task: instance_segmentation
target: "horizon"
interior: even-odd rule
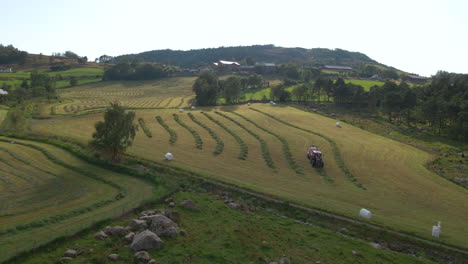
[[[468,43],[468,36],[463,32],[468,32],[468,19],[463,12],[468,9],[468,3],[459,0],[445,1],[413,1],[409,3],[402,1],[385,1],[376,6],[373,1],[366,0],[350,2],[340,0],[327,3],[311,1],[288,1],[287,5],[280,2],[248,1],[242,0],[235,3],[225,3],[209,0],[196,2],[180,1],[176,3],[158,2],[142,0],[131,3],[124,1],[94,1],[87,0],[74,3],[46,0],[39,3],[29,0],[23,0],[12,3],[6,1],[2,4],[8,12],[4,18],[10,25],[0,28],[1,44],[14,46],[29,53],[50,55],[55,52],[73,51],[81,56],[87,56],[90,62],[103,54],[114,56],[139,53],[154,50],[191,50],[211,48],[273,44],[278,47],[286,47],[341,49],[361,53],[378,62],[407,72],[427,76],[435,75],[439,70],[460,73],[468,73],[464,61],[468,60],[468,53],[464,50]]]

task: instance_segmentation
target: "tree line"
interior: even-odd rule
[[[1,44],[0,45],[0,64],[25,64],[28,53],[24,51],[20,51],[20,50],[11,45],[5,46]]]
[[[434,132],[461,141],[468,141],[468,75],[440,72],[433,76],[431,84],[412,87],[404,82],[398,83],[388,80],[381,86],[372,86],[368,92],[362,86],[347,82],[342,78],[333,79],[320,76],[305,82],[304,72],[294,73],[293,75],[303,76],[291,87],[286,80],[281,84],[271,87],[269,100],[273,100],[282,102],[293,101],[312,103],[332,103],[336,105],[371,111],[381,112],[391,122],[399,124],[405,123],[410,126],[417,125],[427,126]],[[242,91],[242,78],[234,76],[221,81],[213,72],[207,72],[200,75],[193,85],[193,90],[196,95],[197,105],[215,105],[219,97],[225,98],[227,103],[235,103],[240,102],[240,95]]]
[[[33,98],[44,97],[49,99],[56,98],[55,88],[56,86],[56,77],[49,76],[47,73],[39,72],[31,72],[30,77],[30,81],[23,80],[20,86],[14,89],[9,84],[8,86],[5,82],[0,88],[8,93],[5,95],[0,95],[0,103],[14,102],[21,103],[27,99]]]
[[[126,60],[123,60],[106,70],[103,77],[104,80],[154,80],[163,78],[168,76],[175,70],[171,67],[159,64],[140,63],[135,61],[131,62]]]

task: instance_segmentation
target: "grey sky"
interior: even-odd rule
[[[299,1],[295,0],[281,1],[258,1],[252,0],[222,1],[200,0],[196,1],[104,0],[58,1],[50,0],[0,0],[0,9],[2,16],[2,25],[0,29],[0,43],[13,45],[28,52],[48,54],[71,50],[92,60],[102,54],[117,55],[160,49],[192,49],[225,46],[268,44],[287,47],[322,48],[338,48],[361,52],[382,63],[407,71],[427,76],[435,74],[438,69],[468,74],[468,33],[468,1],[412,1],[408,0],[374,1],[359,0],[349,1]]]

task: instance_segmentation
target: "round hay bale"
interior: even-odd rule
[[[169,161],[173,160],[173,154],[172,154],[168,152],[168,153],[165,154],[165,159]]]
[[[181,113],[184,112],[184,109],[180,108],[182,109],[179,109],[180,114]]]
[[[191,109],[194,110],[197,108],[195,106],[191,106]]]
[[[246,104],[249,106],[252,104],[249,102]]]
[[[336,126],[340,128],[341,128],[341,126],[340,122],[336,122]]]
[[[370,211],[366,209],[362,208],[359,213],[359,216],[363,218],[369,219],[373,216],[372,215],[371,211]]]

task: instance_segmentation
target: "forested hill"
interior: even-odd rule
[[[131,54],[119,56],[114,59],[118,61],[125,58],[133,59],[134,58],[148,62],[156,62],[184,67],[207,65],[219,60],[232,60],[244,62],[250,58],[257,62],[272,62],[276,63],[305,62],[318,65],[324,65],[329,64],[356,67],[363,64],[372,64],[384,66],[368,57],[367,55],[357,52],[352,52],[340,49],[330,50],[332,49],[318,48],[309,49],[299,48],[285,48],[272,45],[257,45],[253,46],[223,47],[215,48],[199,49],[186,51],[165,49],[167,50],[156,50],[144,52],[137,54]]]

